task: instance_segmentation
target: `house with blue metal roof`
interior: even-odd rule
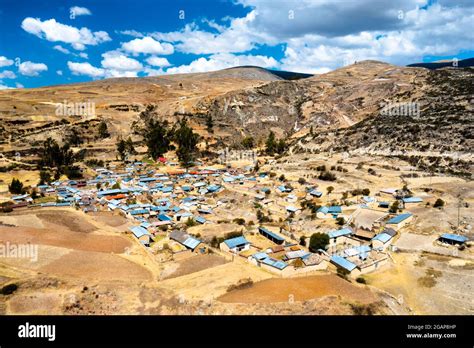
[[[285,241],[285,239],[279,235],[271,231],[264,227],[259,227],[258,230],[260,234],[273,242],[279,245],[283,244]]]
[[[220,249],[224,251],[229,252],[238,253],[242,251],[249,250],[250,248],[250,242],[247,241],[243,236],[239,236],[234,238],[228,239],[221,243],[220,244]]]
[[[132,233],[140,242],[146,246],[150,246],[149,245],[152,240],[152,237],[150,233],[144,228],[140,226],[134,226],[129,228],[129,229]]]
[[[445,243],[453,245],[461,245],[467,242],[468,240],[468,238],[464,236],[455,234],[448,233],[444,233],[439,237],[439,241],[443,243]]]
[[[337,266],[335,267],[341,268],[349,273],[353,271],[357,266],[353,263],[340,256],[335,255],[330,258],[330,262]]]
[[[413,220],[413,214],[409,213],[403,213],[389,219],[386,223],[388,226],[397,230],[405,226]]]
[[[202,242],[198,239],[182,231],[174,231],[170,233],[169,238],[181,244],[192,251],[195,251],[199,246]]]
[[[316,215],[319,218],[336,218],[339,216],[338,215],[342,213],[342,208],[339,206],[324,206],[322,207],[321,207],[317,210]]]
[[[419,197],[407,197],[402,199],[403,203],[407,204],[410,203],[419,203],[423,202],[423,199]]]

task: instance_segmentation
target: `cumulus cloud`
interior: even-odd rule
[[[167,69],[166,73],[170,74],[179,73],[191,73],[213,71],[236,66],[251,65],[267,68],[276,68],[280,65],[274,58],[260,55],[237,55],[226,53],[212,55],[208,58],[201,57],[187,65],[183,65]]]
[[[171,65],[167,59],[162,57],[150,56],[152,57],[147,58],[146,61],[149,64],[153,66],[160,67],[167,67]]]
[[[80,63],[76,62],[69,62],[67,63],[70,70],[74,75],[82,75],[89,76],[93,78],[124,77],[136,77],[141,70],[145,69],[139,61],[129,57],[119,51],[109,51],[102,54],[101,68],[94,66],[87,62]]]
[[[0,79],[4,79],[5,78],[10,79],[14,79],[16,78],[16,74],[12,71],[6,70],[2,72],[0,72]]]
[[[0,56],[0,67],[3,67],[13,65],[14,61],[4,56]]]
[[[19,66],[18,70],[22,75],[36,77],[34,76],[39,76],[40,72],[47,71],[48,69],[47,65],[43,63],[36,63],[29,61],[25,61],[27,62],[22,62]]]
[[[166,55],[173,54],[174,50],[173,46],[170,44],[165,42],[161,42],[157,41],[151,37],[145,37],[141,38],[138,38],[122,44],[122,49],[135,55],[137,55],[141,53],[146,54],[151,54]]]
[[[277,43],[273,37],[265,32],[253,30],[249,23],[254,21],[257,15],[256,11],[252,11],[245,16],[246,17],[231,19],[228,28],[217,24],[213,21],[203,21],[211,28],[218,32],[212,32],[201,29],[196,23],[188,24],[180,31],[171,32],[167,33],[157,32],[151,34],[154,38],[171,42],[175,44],[177,50],[182,52],[196,54],[234,53],[248,51],[256,47],[257,43]]]
[[[68,67],[74,76],[75,75],[83,75],[95,78],[104,77],[105,73],[104,69],[94,67],[90,63],[86,62],[80,63],[68,61],[67,63]]]
[[[62,42],[70,44],[75,50],[84,50],[87,45],[97,45],[111,40],[107,32],[103,31],[99,31],[93,32],[85,27],[79,29],[75,27],[59,23],[54,19],[42,21],[38,18],[27,17],[22,22],[21,26],[25,31],[38,37],[53,42]]]
[[[139,71],[143,69],[142,64],[138,60],[128,57],[122,53],[118,51],[110,51],[102,54],[103,59],[101,62],[103,68],[121,71]]]
[[[91,15],[92,15],[91,11],[84,7],[74,6],[70,8],[70,14],[74,16]]]

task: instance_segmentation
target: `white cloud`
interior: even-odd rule
[[[266,68],[276,68],[280,65],[274,58],[260,55],[235,55],[227,53],[211,55],[208,59],[202,57],[194,61],[187,65],[183,65],[176,67],[166,69],[166,74],[183,73],[189,73],[213,71],[236,66],[249,65],[258,66]]]
[[[24,85],[23,84],[16,82],[18,83],[15,83],[16,88],[24,88]]]
[[[101,62],[102,67],[108,69],[119,71],[139,71],[143,69],[142,64],[137,60],[128,57],[122,53],[117,51],[110,51],[102,54],[103,59],[104,58]]]
[[[151,37],[145,37],[143,38],[138,38],[122,44],[122,49],[135,55],[142,53],[147,54],[153,54],[166,55],[173,54],[174,50],[172,45],[168,43],[164,42],[160,42],[155,40]]]
[[[174,43],[177,50],[182,52],[196,54],[232,53],[248,51],[256,47],[257,43],[270,43],[275,44],[277,43],[271,36],[264,32],[254,30],[250,27],[250,23],[254,21],[257,15],[256,11],[252,11],[244,17],[232,19],[228,27],[216,24],[214,21],[203,21],[211,28],[218,31],[217,33],[206,31],[201,29],[194,23],[188,24],[180,31],[166,33],[158,32],[151,34],[155,39],[168,41]]]
[[[3,85],[0,80],[0,90],[8,89],[12,89],[13,88],[6,85]]]
[[[70,14],[74,16],[88,15],[92,15],[91,11],[84,7],[74,6],[70,8]]]
[[[165,73],[161,68],[159,69],[154,69],[147,67],[144,70],[144,71],[147,75],[148,76],[155,76],[164,75]]]
[[[62,70],[58,70],[56,71],[57,75],[62,76],[63,75],[63,71]]]
[[[67,49],[63,47],[60,45],[56,45],[52,48],[54,49],[61,52],[65,54],[70,54],[71,52]]]
[[[0,56],[0,67],[3,67],[12,65],[14,62],[14,61],[9,59],[4,56]]]
[[[146,61],[149,64],[153,66],[160,67],[167,67],[171,65],[167,59],[165,58],[153,56],[150,57],[146,59]]]
[[[107,32],[103,31],[99,31],[93,32],[87,28],[84,27],[79,29],[75,27],[59,23],[55,19],[51,19],[43,21],[37,18],[27,17],[22,22],[21,27],[26,31],[42,39],[45,39],[52,42],[62,42],[70,44],[75,50],[84,50],[87,45],[96,45],[111,40]]]
[[[27,62],[23,62],[20,64],[18,69],[21,74],[27,76],[39,76],[39,73],[43,71],[47,71],[48,69],[47,65],[43,63],[36,63],[29,61],[25,61]]]
[[[86,59],[88,59],[88,54],[84,52],[81,52],[77,55],[80,57]]]
[[[0,72],[0,79],[5,79],[3,78],[11,79],[15,79],[16,77],[15,73],[12,71],[6,70],[2,72]]]
[[[84,62],[86,63],[80,63],[68,61],[67,63],[68,67],[74,76],[75,75],[84,75],[89,76],[95,78],[104,77],[105,73],[104,69],[94,67],[90,63]]]

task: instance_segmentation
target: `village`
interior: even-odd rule
[[[391,253],[398,251],[394,243],[417,217],[410,208],[425,206],[424,199],[413,194],[405,187],[384,188],[372,193],[370,188],[341,193],[341,199],[336,199],[337,187],[317,184],[303,178],[293,181],[266,168],[274,168],[274,159],[257,171],[250,161],[208,165],[199,163],[188,169],[183,169],[175,162],[160,157],[159,165],[138,161],[114,164],[94,168],[95,176],[81,180],[60,180],[36,186],[35,193],[43,203],[38,203],[28,194],[11,196],[13,210],[21,210],[36,207],[71,207],[86,213],[106,211],[127,218],[128,229],[125,233],[150,255],[159,255],[165,251],[172,254],[172,260],[182,260],[198,255],[216,253],[232,261],[237,258],[279,277],[303,276],[324,271],[332,272],[344,278],[365,282],[362,276],[393,264]],[[435,243],[454,255],[471,244],[466,236],[447,231],[437,235]],[[327,168],[317,168],[324,173]]]

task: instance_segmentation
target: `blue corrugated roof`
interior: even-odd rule
[[[397,224],[405,220],[411,216],[413,215],[410,213],[405,213],[396,216],[387,221],[387,224]]]
[[[260,261],[268,257],[268,255],[264,252],[258,252],[254,254],[253,253],[252,257]]]
[[[423,201],[423,199],[418,197],[407,197],[402,199],[404,203],[419,203]]]
[[[145,209],[136,209],[129,212],[132,215],[138,215],[145,214],[149,213],[149,211]]]
[[[285,239],[278,235],[274,233],[263,227],[259,227],[259,232],[261,232],[265,233],[269,235],[275,239],[279,240],[280,241],[284,241]]]
[[[204,224],[207,220],[204,218],[200,216],[196,216],[198,217],[195,217],[195,221],[199,223]]]
[[[237,237],[225,240],[224,243],[231,249],[237,246],[247,244],[251,244],[242,236],[238,236],[240,237]]]
[[[332,256],[330,260],[335,264],[349,271],[350,272],[356,268],[356,265],[340,256],[335,255],[333,256]]]
[[[328,234],[330,239],[331,238],[336,238],[341,236],[348,235],[352,234],[354,232],[349,228],[342,228],[344,229],[334,230],[336,231],[330,231]]]
[[[199,240],[192,237],[188,237],[182,244],[191,249],[195,249],[201,242]]]
[[[375,240],[381,241],[382,243],[386,243],[393,237],[388,234],[384,233],[381,233],[377,235],[372,239],[372,241]]]
[[[261,262],[265,264],[276,268],[280,270],[281,270],[287,267],[288,265],[288,264],[282,261],[268,257],[264,259]]]
[[[446,239],[451,240],[462,243],[466,242],[468,239],[467,237],[459,235],[447,233],[443,234],[442,233],[441,238],[442,238]]]
[[[136,238],[139,238],[144,235],[149,235],[149,233],[145,228],[138,226],[134,226],[129,228],[129,230],[134,234]]]
[[[162,221],[171,221],[172,219],[172,218],[165,214],[159,214],[158,217],[159,220]]]

